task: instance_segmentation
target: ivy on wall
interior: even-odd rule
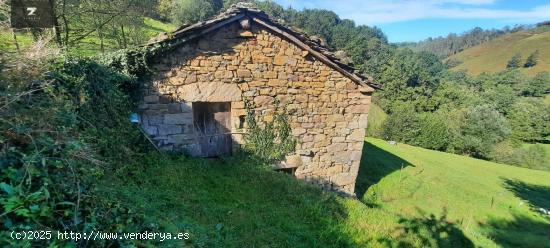
[[[254,103],[245,99],[246,116],[245,121],[247,125],[247,131],[244,137],[245,142],[244,151],[252,154],[264,162],[274,162],[278,160],[282,160],[286,155],[294,151],[296,144],[296,140],[291,133],[291,128],[288,119],[288,111],[286,106],[281,107],[278,99],[274,99],[274,107],[275,105],[273,119],[269,121],[261,121],[256,115]]]

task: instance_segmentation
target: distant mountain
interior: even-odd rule
[[[544,71],[550,71],[550,25],[539,25],[536,28],[528,29],[506,34],[499,37],[464,50],[447,58],[446,61],[449,64],[454,64],[453,70],[465,70],[471,74],[476,75],[486,71],[493,72],[501,71],[505,69],[509,60],[516,54],[521,54],[521,65],[523,65],[531,54],[538,50],[537,63],[534,67],[519,69],[531,75]]]

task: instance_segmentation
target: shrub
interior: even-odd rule
[[[521,90],[523,96],[539,97],[543,97],[548,94],[550,94],[550,72],[543,72],[539,73],[528,81]]]
[[[445,150],[448,148],[449,142],[453,139],[448,127],[446,120],[446,116],[440,113],[425,113],[420,115],[419,122],[419,134],[416,138],[414,144],[425,148],[439,150]]]
[[[194,23],[205,19],[213,15],[222,8],[220,1],[208,1],[200,0],[202,1],[192,0],[178,0],[173,2],[171,13],[171,18],[172,22],[179,25],[184,24]]]
[[[507,63],[507,64],[506,68],[511,69],[519,68],[521,64],[521,56],[518,52],[518,54],[515,54]]]
[[[491,105],[495,107],[493,108],[503,114],[507,114],[511,106],[517,98],[515,90],[511,86],[504,84],[498,84],[487,89],[481,94],[480,93],[482,104]]]
[[[515,145],[509,141],[505,141],[494,145],[491,150],[488,156],[489,160],[495,161],[501,163],[513,165],[522,165],[522,157],[520,149]]]
[[[274,104],[275,106],[273,118],[272,120],[266,120],[262,122],[256,115],[255,109],[252,102],[245,100],[245,105],[247,114],[245,121],[247,125],[245,139],[244,151],[251,153],[256,157],[265,162],[272,162],[283,159],[288,154],[294,150],[296,145],[296,139],[292,136],[286,106],[281,109],[279,105],[279,101],[275,100]]]
[[[420,131],[420,126],[419,124],[420,120],[419,116],[415,111],[414,106],[404,103],[395,103],[391,113],[386,120],[383,125],[384,129],[384,136],[386,139],[395,140],[407,143],[414,143],[415,139],[418,135]]]
[[[541,144],[530,145],[526,147],[522,147],[507,141],[494,145],[489,155],[489,158],[494,161],[507,164],[533,169],[537,169],[550,171],[550,163],[544,148]]]
[[[456,67],[463,63],[464,62],[456,59],[449,59],[444,62],[444,63],[447,68],[451,68]]]
[[[474,157],[486,158],[491,150],[493,145],[506,139],[510,133],[510,129],[507,121],[504,116],[492,107],[488,105],[480,105],[471,108],[466,112],[462,121],[458,146],[457,148],[461,153],[476,156]]]
[[[524,65],[525,68],[527,68],[535,66],[537,63],[538,62],[539,50],[536,50],[528,56],[526,61]]]
[[[524,98],[517,101],[512,107],[508,118],[512,128],[512,136],[514,139],[531,142],[536,141],[542,141],[546,136],[550,135],[550,110],[541,99],[533,98]]]
[[[0,205],[3,210],[0,219],[3,229],[10,231],[37,230],[88,232],[93,229],[109,232],[140,229],[141,217],[96,193],[95,186],[102,178],[105,173],[115,173],[124,163],[132,161],[132,157],[147,149],[139,131],[125,119],[133,106],[129,103],[127,94],[122,90],[126,84],[132,83],[133,79],[89,60],[63,60],[59,62],[49,61],[51,65],[27,65],[29,70],[4,70],[0,85],[6,86],[3,90],[5,101],[0,107]],[[17,245],[4,231],[0,236],[0,246]],[[98,246],[124,245],[123,241],[103,241],[94,243]],[[53,246],[61,246],[65,243],[74,241],[53,239],[48,242]],[[34,246],[41,240],[27,240],[21,246]]]
[[[448,133],[449,137],[447,148],[444,151],[458,154],[462,153],[461,149],[463,146],[461,136],[464,117],[468,109],[452,109],[448,110],[443,111],[443,110],[438,111],[440,115],[444,118]]]
[[[522,155],[522,161],[524,165],[528,168],[537,169],[549,170],[550,172],[550,164],[549,164],[547,156],[545,150],[543,146],[539,144],[529,146]]]

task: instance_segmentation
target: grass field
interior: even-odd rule
[[[143,25],[141,31],[142,35],[134,35],[134,40],[129,40],[128,42],[140,45],[147,43],[147,40],[157,35],[162,32],[166,32],[173,31],[177,26],[168,23],[164,23],[147,17],[143,19]],[[97,33],[92,33],[86,38],[85,38],[75,45],[70,47],[68,53],[74,55],[92,56],[101,53],[100,45],[100,41]],[[0,32],[0,52],[9,52],[13,53],[17,52],[15,43],[12,31],[8,29],[2,29]],[[25,50],[25,48],[31,45],[33,41],[33,37],[30,31],[21,30],[16,32],[16,37],[21,50]],[[112,39],[104,39],[104,48],[105,52],[115,51],[122,48]],[[47,30],[44,35],[53,37],[51,30]],[[53,46],[57,46],[51,40]]]
[[[531,68],[522,68],[521,70],[531,75],[544,71],[550,71],[550,26],[545,26],[532,29],[508,34],[465,50],[461,52],[449,57],[449,59],[455,59],[464,62],[452,69],[455,70],[467,70],[470,74],[477,75],[485,71],[496,72],[506,69],[506,65],[510,58],[519,52],[522,56],[523,62],[534,51],[538,49],[540,53],[537,65]]]
[[[340,197],[317,189],[288,175],[269,170],[242,156],[213,160],[193,159],[154,155],[143,161],[143,169],[135,171],[133,178],[120,178],[114,175],[103,184],[102,191],[108,196],[117,198],[120,202],[145,216],[149,222],[157,223],[161,229],[176,232],[189,231],[192,237],[187,244],[198,247],[550,247],[550,219],[534,211],[535,206],[550,209],[550,173],[509,166],[400,144],[393,146],[382,140],[367,138],[364,148],[363,159],[357,184],[358,200]],[[158,245],[175,246],[182,244],[165,242]]]
[[[366,130],[366,135],[370,137],[383,137],[383,125],[386,119],[387,119],[387,115],[382,109],[382,108],[375,104],[371,104],[371,107],[369,111],[369,119],[368,126]]]
[[[19,45],[20,49],[22,49],[29,46],[33,41],[32,35],[28,32],[16,32],[15,35],[15,40],[14,38],[14,34],[11,30],[7,29],[0,29],[0,52],[8,52],[6,51],[16,52],[17,50],[17,44]],[[14,41],[17,40],[17,43]]]
[[[169,32],[174,31],[177,27],[176,25],[169,23],[164,23],[160,21],[150,18],[144,18],[144,21],[145,27],[144,31],[148,37],[153,37],[163,32]]]
[[[141,45],[146,44],[149,39],[157,35],[162,32],[166,32],[173,31],[176,27],[176,26],[146,17],[147,18],[143,18],[143,24],[142,29],[138,32],[141,32],[141,35],[134,35],[134,38],[128,41],[136,45]],[[97,34],[94,33],[88,37],[81,42],[76,46],[71,48],[69,53],[87,56],[92,56],[101,53],[100,44],[100,40]],[[114,51],[123,48],[112,39],[106,39],[104,42],[104,48],[105,52]]]
[[[433,151],[401,144],[392,147],[382,140],[368,139],[367,150],[372,159],[367,158],[361,173],[366,177],[360,177],[358,188],[369,188],[362,196],[363,201],[378,205],[385,209],[409,217],[445,213],[446,219],[463,232],[476,246],[491,247],[496,245],[508,247],[550,247],[550,221],[534,213],[531,208],[536,207],[550,208],[550,173],[504,165],[441,152]]]

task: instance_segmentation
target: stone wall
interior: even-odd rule
[[[171,150],[182,150],[192,153],[197,147],[193,131],[192,102],[231,102],[231,119],[234,144],[242,143],[243,119],[245,112],[243,98],[247,98],[255,103],[257,115],[267,121],[273,118],[273,99],[278,98],[282,104],[288,104],[292,132],[297,138],[298,142],[295,154],[289,155],[280,167],[297,167],[295,173],[296,177],[317,183],[328,189],[353,194],[361,156],[371,97],[360,93],[356,84],[340,73],[330,68],[293,44],[255,24],[248,30],[242,30],[237,22],[211,33],[193,42],[187,43],[158,59],[155,68],[158,72],[154,77],[140,107],[144,129],[161,148]]]

